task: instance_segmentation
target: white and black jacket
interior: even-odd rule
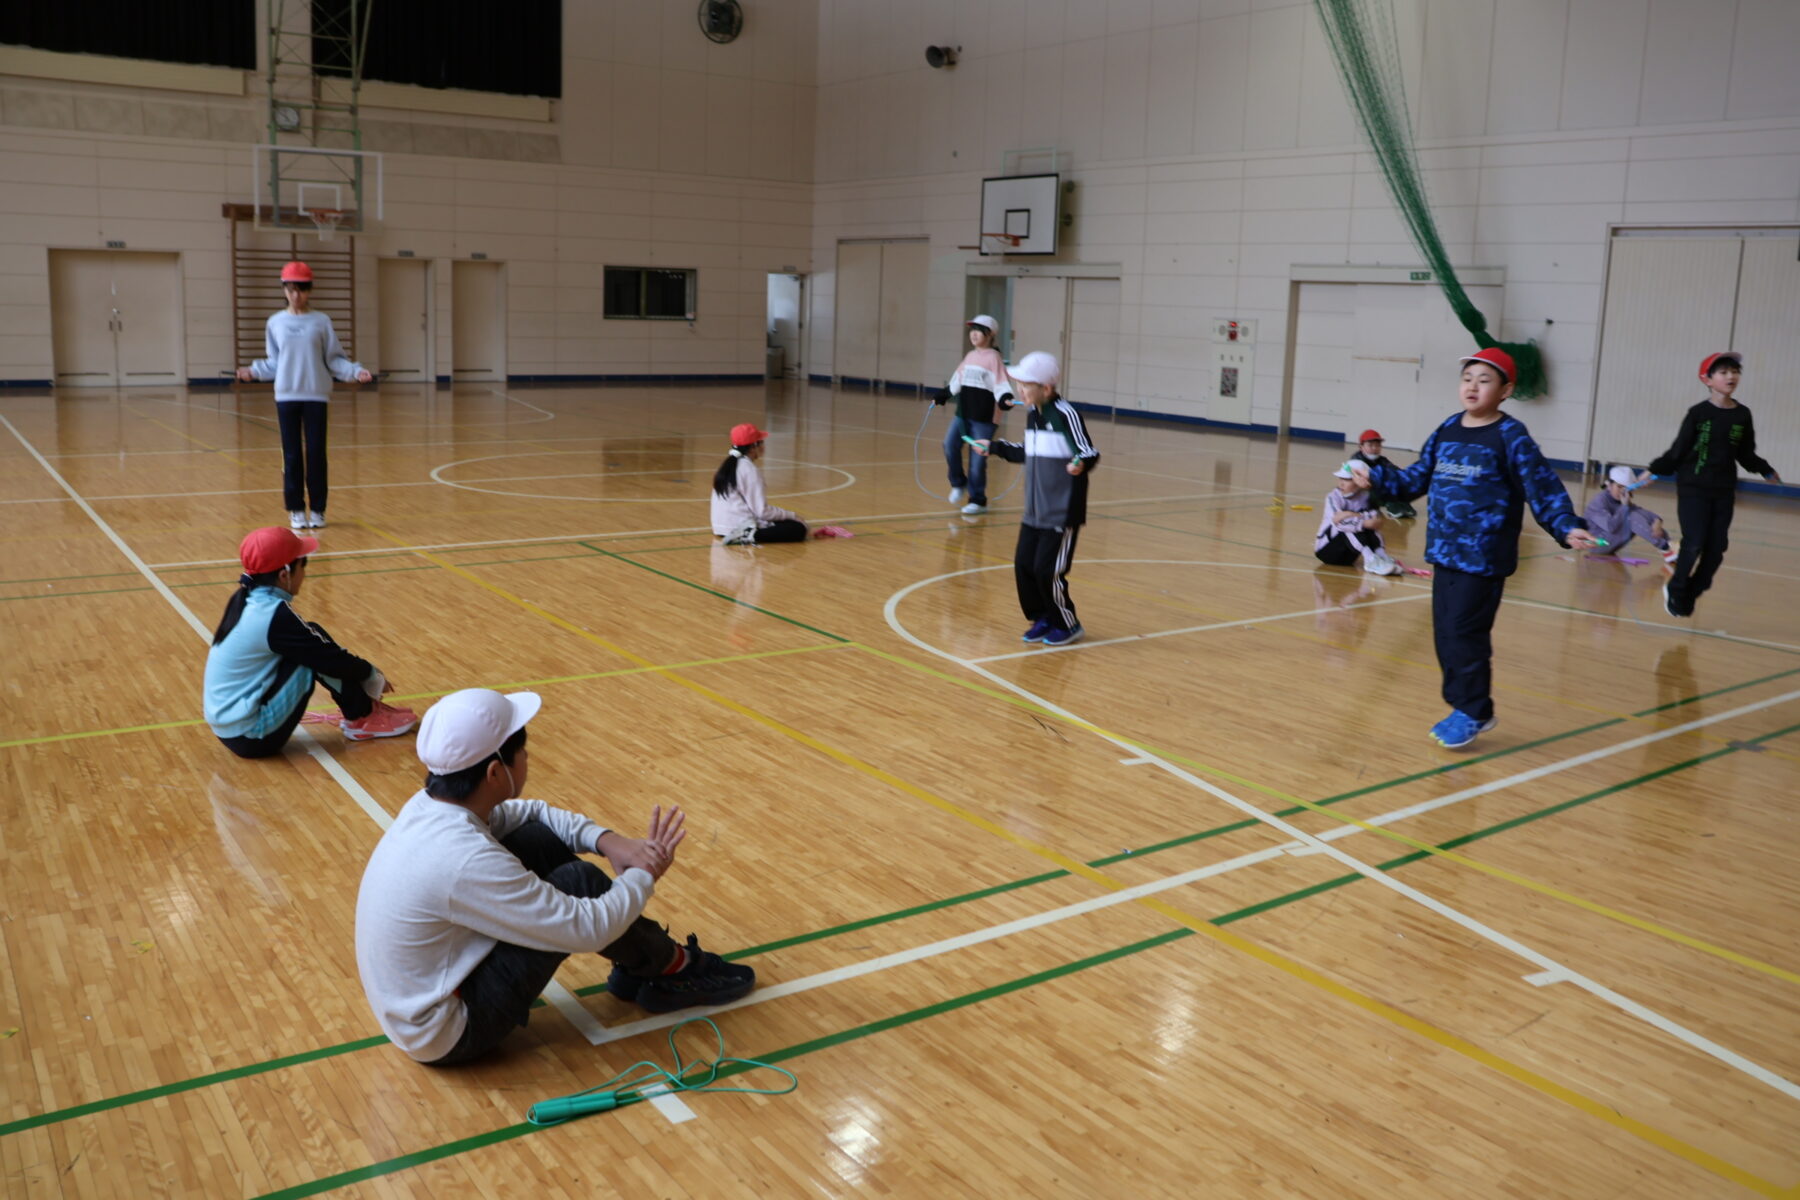
[[[1023,444],[996,439],[991,443],[991,452],[1011,462],[1026,464],[1024,525],[1055,530],[1085,524],[1089,478],[1100,459],[1075,406],[1059,396],[1043,408],[1028,409]],[[1085,468],[1080,475],[1070,475],[1067,469],[1072,460],[1079,460]]]

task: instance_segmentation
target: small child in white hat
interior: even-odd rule
[[[1657,548],[1665,563],[1673,563],[1679,553],[1667,535],[1659,515],[1635,504],[1630,495],[1648,476],[1638,476],[1629,466],[1617,465],[1610,469],[1604,488],[1589,499],[1584,512],[1590,531],[1605,542],[1602,552],[1591,553],[1590,557],[1614,557],[1635,536],[1642,537]]]
[[[1371,481],[1368,464],[1360,458],[1350,458],[1333,473],[1339,484],[1326,496],[1324,513],[1315,538],[1315,555],[1323,564],[1352,567],[1360,558],[1364,570],[1374,575],[1399,575],[1403,568],[1386,551],[1380,530],[1385,518],[1374,507],[1370,493]]]

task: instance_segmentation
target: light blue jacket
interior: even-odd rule
[[[266,357],[253,362],[249,369],[256,380],[274,382],[275,401],[325,401],[329,399],[332,376],[344,382],[352,382],[365,367],[349,360],[337,338],[329,317],[316,310],[297,315],[284,310],[270,316],[266,324]]]

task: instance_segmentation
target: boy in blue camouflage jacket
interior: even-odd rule
[[[1427,560],[1437,567],[1433,577],[1434,640],[1443,680],[1442,695],[1453,711],[1433,727],[1430,735],[1447,749],[1465,746],[1496,724],[1491,693],[1491,633],[1507,578],[1516,570],[1524,504],[1528,501],[1539,524],[1564,546],[1592,548],[1595,544],[1562,484],[1523,424],[1499,409],[1514,388],[1515,363],[1505,351],[1491,347],[1462,360],[1461,396],[1463,411],[1445,420],[1427,439],[1415,464],[1404,469],[1380,465],[1370,467],[1375,485],[1387,495],[1409,501],[1429,491]]]

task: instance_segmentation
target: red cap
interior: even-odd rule
[[[1367,429],[1361,433],[1358,439],[1358,445],[1371,441],[1384,441],[1381,434],[1377,431],[1372,429]]]
[[[272,526],[257,529],[248,534],[240,545],[240,560],[246,572],[254,575],[277,571],[314,552],[320,544],[316,538],[299,536],[287,528]]]
[[[751,423],[743,423],[733,427],[730,433],[731,444],[735,447],[742,448],[748,447],[765,440],[769,434]]]
[[[1709,354],[1702,362],[1699,369],[1699,378],[1704,381],[1714,370],[1721,360],[1728,360],[1741,371],[1742,367],[1742,356],[1736,352],[1730,351]]]
[[[1462,358],[1459,364],[1464,366],[1473,362],[1485,363],[1501,371],[1506,382],[1516,381],[1516,367],[1512,356],[1498,347],[1488,347],[1473,355]]]
[[[293,261],[284,265],[279,276],[282,283],[297,282],[305,282],[309,283],[313,281],[313,273],[310,267],[303,262]]]

